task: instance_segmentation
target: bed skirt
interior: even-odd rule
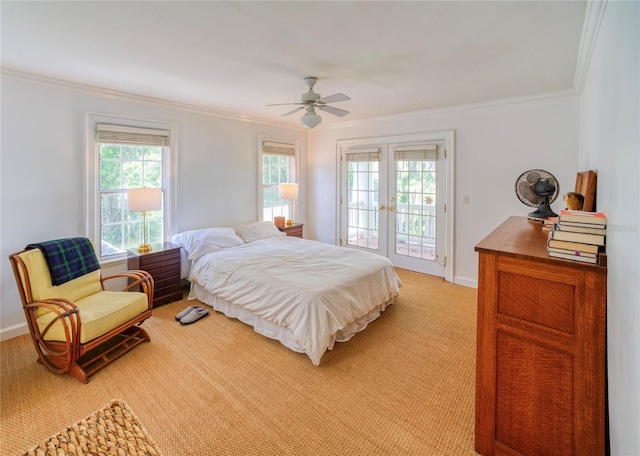
[[[191,283],[190,292],[187,299],[191,300],[196,299],[210,306],[215,310],[224,314],[228,317],[237,319],[253,327],[256,332],[264,336],[278,341],[283,345],[293,351],[300,353],[305,353],[295,340],[293,332],[286,327],[282,327],[270,321],[266,320],[211,293],[196,283]],[[362,317],[356,320],[332,335],[328,350],[332,350],[336,342],[346,342],[356,334],[366,328],[368,324],[378,318],[388,305],[394,303],[394,297],[381,304]]]

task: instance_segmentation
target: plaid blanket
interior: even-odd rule
[[[27,245],[26,249],[39,248],[42,252],[50,271],[53,285],[60,285],[71,280],[101,268],[100,267],[93,246],[89,239],[80,237],[54,240],[31,244]]]

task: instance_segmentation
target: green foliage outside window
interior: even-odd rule
[[[142,213],[127,211],[127,189],[146,187],[153,188],[162,187],[163,165],[163,147],[114,144],[99,144],[99,178],[101,241],[101,255],[105,256],[122,252],[130,248],[134,248],[142,243]],[[163,241],[163,210],[146,212],[147,240],[150,244]]]

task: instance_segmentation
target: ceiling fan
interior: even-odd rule
[[[313,128],[321,123],[322,119],[315,111],[316,108],[334,115],[342,117],[350,113],[348,111],[328,105],[328,103],[332,103],[349,100],[351,98],[341,93],[337,93],[326,97],[321,97],[321,95],[313,91],[313,88],[318,81],[318,77],[307,77],[303,79],[309,90],[301,95],[301,102],[293,103],[287,103],[271,104],[266,106],[295,105],[301,105],[281,116],[287,116],[306,108],[306,113],[301,119],[301,124],[308,128]]]

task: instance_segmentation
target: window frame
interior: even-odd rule
[[[293,138],[278,137],[263,135],[258,135],[258,195],[257,220],[262,221],[264,218],[264,190],[266,186],[263,181],[263,171],[264,153],[264,143],[269,142],[286,144],[294,147],[293,164],[289,166],[289,182],[301,184],[298,182],[299,152],[299,141]],[[293,220],[297,220],[299,210],[298,209],[299,205],[293,204]]]
[[[100,150],[96,132],[98,124],[110,124],[125,127],[154,130],[165,130],[169,132],[169,144],[163,150],[163,206],[164,214],[163,225],[164,241],[170,238],[174,231],[176,216],[176,127],[173,123],[132,118],[99,113],[87,112],[85,116],[86,148],[87,152],[85,194],[86,214],[85,229],[86,235],[96,243],[100,242],[101,226],[100,208],[99,173],[100,162],[99,157]],[[127,252],[105,256],[101,256],[101,249],[96,248],[96,253],[101,264],[106,264],[127,261]]]

